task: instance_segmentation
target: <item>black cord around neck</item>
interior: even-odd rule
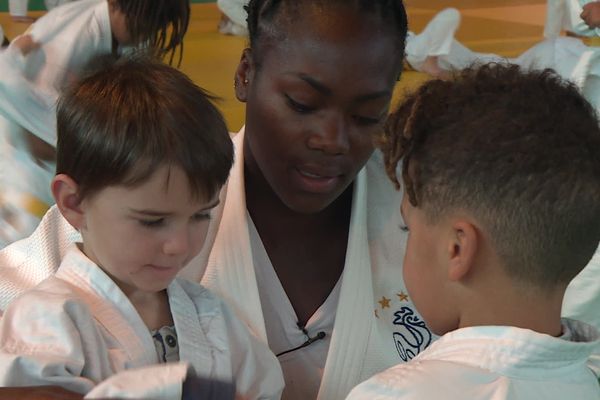
[[[298,323],[298,328],[305,334],[308,339],[303,343],[299,346],[293,348],[276,354],[276,357],[278,357],[286,354],[306,347],[319,340],[326,338],[326,333],[323,331],[318,332],[315,337],[310,337],[305,327]]]

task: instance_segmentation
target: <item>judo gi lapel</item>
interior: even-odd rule
[[[367,225],[367,185],[366,172],[364,167],[358,175],[355,183],[346,261],[342,278],[342,284],[336,316],[335,325],[322,381],[318,396],[319,400],[344,399],[355,384],[359,381],[372,327],[372,307],[373,295],[371,269],[371,262],[368,244]]]
[[[237,316],[245,322],[256,337],[267,343],[267,338],[254,267],[248,227],[248,218],[245,199],[243,145],[244,131],[242,130],[234,137],[235,153],[235,160],[228,183],[222,216],[205,273],[202,279],[202,284],[220,294],[236,312]]]
[[[200,324],[200,319],[198,311],[194,302],[190,296],[176,278],[168,287],[170,307],[176,330],[179,344],[180,361],[188,361],[194,368],[195,372],[199,375],[209,377],[219,377],[228,376],[224,371],[215,371],[216,364],[214,361],[213,351],[223,352],[225,349],[215,347],[215,343],[208,340],[203,329]]]
[[[55,276],[74,285],[75,290],[79,290],[80,296],[86,303],[95,319],[119,342],[131,361],[131,367],[139,367],[159,363],[153,340],[148,329],[130,301],[112,280],[101,270],[90,261],[77,249],[72,248],[66,255],[61,266]]]

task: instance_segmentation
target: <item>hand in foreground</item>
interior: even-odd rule
[[[40,44],[34,41],[30,34],[26,34],[20,36],[13,41],[15,46],[20,49],[21,53],[25,56],[32,51],[40,47]]]
[[[587,4],[583,6],[583,10],[580,16],[587,25],[591,28],[600,28],[600,1],[596,1]]]

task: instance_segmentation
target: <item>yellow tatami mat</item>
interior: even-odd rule
[[[435,13],[446,7],[454,7],[460,10],[463,17],[457,38],[476,51],[492,52],[508,56],[516,56],[538,41],[542,39],[543,25],[545,17],[545,1],[540,0],[406,0],[411,31],[419,32]],[[199,85],[222,98],[219,105],[226,118],[230,130],[237,131],[243,123],[244,106],[235,100],[233,92],[233,75],[242,50],[246,44],[246,38],[225,36],[218,33],[216,28],[220,15],[215,3],[209,4],[193,4],[191,23],[184,44],[184,56],[181,68]],[[424,74],[413,72],[406,72],[398,85],[395,100],[406,90],[412,88],[427,78]],[[26,30],[27,24],[13,22],[7,13],[0,13],[0,23],[9,39]],[[29,15],[39,16],[40,12]]]

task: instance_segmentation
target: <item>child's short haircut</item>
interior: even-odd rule
[[[188,28],[190,15],[190,0],[113,0],[125,16],[127,27],[135,45],[142,45],[146,43],[156,56],[161,57],[169,54],[169,63],[172,63],[177,48],[179,48],[179,62],[183,53],[183,38]]]
[[[551,70],[523,72],[515,65],[490,64],[465,70],[452,81],[433,80],[428,82],[404,101],[390,118],[381,145],[388,175],[398,185],[396,165],[402,160],[402,178],[411,204],[422,209],[430,223],[442,217],[448,212],[464,210],[476,218],[494,246],[507,271],[514,280],[541,289],[548,289],[567,283],[589,262],[600,240],[600,129],[595,112],[573,84],[564,81]]]
[[[202,199],[211,199],[226,181],[233,161],[233,147],[224,120],[206,93],[181,72],[158,61],[139,59],[124,59],[104,65],[102,69],[86,77],[64,92],[59,101],[57,109],[57,174],[67,174],[78,184],[80,199],[84,198],[108,186],[115,185],[133,186],[143,183],[159,167],[164,165],[180,167],[188,178],[193,196]]]

